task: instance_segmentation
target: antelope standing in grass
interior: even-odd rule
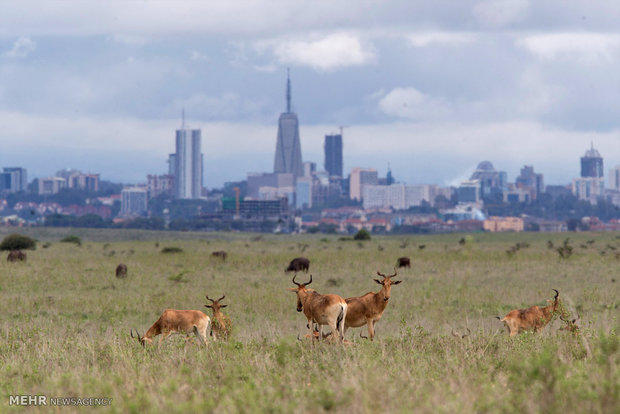
[[[232,326],[230,318],[219,310],[229,305],[218,303],[225,298],[225,294],[220,298],[216,300],[210,299],[207,294],[206,299],[213,303],[210,305],[205,305],[205,307],[212,309],[213,313],[212,331],[213,339],[216,340],[218,336],[224,339],[228,339],[230,335]]]
[[[548,306],[545,307],[533,306],[527,309],[520,309],[512,310],[502,318],[498,317],[496,318],[504,323],[510,335],[513,336],[524,331],[531,330],[537,332],[544,328],[550,321],[557,311],[559,294],[558,290],[552,288],[556,293],[553,301],[548,300]]]
[[[368,334],[371,342],[374,338],[375,331],[374,326],[380,319],[387,306],[391,293],[391,287],[402,282],[401,280],[391,280],[398,275],[396,271],[393,275],[385,275],[377,271],[378,275],[383,277],[383,280],[374,279],[374,281],[383,286],[379,292],[369,292],[362,296],[346,298],[346,302],[348,306],[345,322],[344,333],[349,328],[356,328],[364,325],[368,325]]]
[[[346,317],[348,305],[342,297],[334,294],[329,294],[323,295],[318,293],[313,289],[308,289],[305,287],[312,282],[312,274],[308,283],[297,283],[295,274],[292,280],[297,287],[287,289],[297,294],[297,312],[303,311],[308,321],[307,326],[312,337],[312,331],[313,321],[319,325],[319,332],[322,325],[328,325],[334,338],[338,337],[341,343],[344,339],[344,331],[345,327],[344,322]]]
[[[146,333],[142,336],[136,331],[138,341],[143,347],[147,343],[152,344],[152,338],[158,335],[162,335],[159,339],[159,344],[170,335],[174,333],[185,334],[186,343],[190,338],[190,334],[194,333],[200,342],[206,345],[208,343],[207,338],[207,331],[209,330],[211,323],[210,317],[202,312],[197,310],[184,310],[166,309],[155,323],[150,327]],[[130,334],[133,339],[133,328]]]

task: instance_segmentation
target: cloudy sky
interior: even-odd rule
[[[357,166],[376,168],[384,176],[389,164],[396,179],[406,183],[454,184],[468,177],[480,161],[489,160],[513,182],[523,165],[533,165],[549,184],[566,184],[579,174],[579,159],[593,143],[605,159],[605,169],[620,164],[620,2],[616,0],[427,0],[377,1],[363,0],[55,1],[0,1],[0,166],[26,167],[30,178],[52,175],[63,167],[101,174],[102,179],[130,183],[144,182],[147,174],[166,173],[168,153],[174,152],[174,130],[180,127],[183,107],[189,127],[202,129],[206,185],[210,188],[245,178],[247,172],[273,171],[278,116],[285,108],[286,67],[290,68],[293,88],[293,106],[299,117],[303,159],[323,167],[323,137],[344,127],[344,170]]]

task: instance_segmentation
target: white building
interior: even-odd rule
[[[182,128],[176,131],[176,152],[174,158],[174,174],[175,196],[179,199],[196,199],[200,198],[203,186],[203,156],[201,152],[201,129],[187,129],[183,123]]]
[[[572,188],[573,195],[574,195],[580,200],[586,200],[595,205],[599,197],[603,197],[605,192],[604,179],[603,177],[581,177],[573,179]]]
[[[121,206],[120,215],[128,217],[145,215],[147,208],[147,189],[142,187],[125,187],[121,192]]]

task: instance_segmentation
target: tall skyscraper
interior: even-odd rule
[[[333,135],[326,135],[325,138],[324,148],[325,162],[324,166],[330,177],[342,177],[343,171],[343,155],[342,134],[335,134]]]
[[[583,158],[581,156],[581,177],[603,177],[603,159],[599,153],[596,149],[595,150],[592,143],[591,145],[591,149],[587,151]]]
[[[203,184],[203,156],[201,152],[201,129],[190,129],[185,127],[184,115],[181,129],[176,130],[176,150],[174,158],[174,176],[175,196],[179,199],[196,199],[200,197]]]
[[[303,170],[299,132],[299,124],[297,116],[291,109],[291,87],[290,76],[287,72],[286,112],[281,114],[279,118],[275,159],[274,164],[274,173],[292,173],[295,177],[299,177],[303,176]]]

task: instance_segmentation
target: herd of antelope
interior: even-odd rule
[[[304,313],[307,321],[306,327],[310,331],[304,337],[313,341],[328,339],[342,343],[351,343],[344,338],[348,328],[359,328],[366,325],[369,336],[363,336],[360,332],[360,337],[373,341],[375,336],[375,325],[381,318],[387,307],[391,294],[391,286],[401,284],[402,280],[394,280],[397,276],[397,267],[410,267],[409,258],[398,258],[394,274],[386,275],[377,270],[377,275],[383,278],[373,280],[382,287],[378,292],[369,292],[363,295],[345,298],[335,294],[321,294],[309,287],[313,280],[311,274],[307,282],[301,283],[296,280],[298,270],[309,271],[309,259],[301,257],[293,259],[284,272],[295,271],[292,281],[296,287],[287,289],[296,294],[297,300],[296,311]],[[152,338],[160,334],[159,343],[173,333],[184,334],[187,343],[193,333],[201,344],[207,345],[209,335],[215,340],[229,338],[231,333],[231,319],[220,311],[228,305],[220,303],[225,296],[215,300],[205,296],[211,303],[204,306],[212,310],[212,318],[198,310],[184,310],[166,309],[155,323],[142,336],[133,328],[130,332],[131,338],[136,338],[141,345],[152,344]],[[560,305],[558,290],[552,289],[556,292],[553,300],[549,300],[546,307],[533,306],[529,308],[512,310],[503,317],[496,316],[503,323],[511,336],[527,331],[540,332],[557,314],[566,325],[559,329],[578,334],[577,319],[570,320],[566,319],[567,313]],[[471,334],[471,330],[467,328],[468,334],[457,334],[452,329],[452,335],[463,339]],[[122,263],[117,269],[117,277],[121,268],[124,277],[128,268]],[[226,252],[215,252],[213,256],[226,259]],[[321,329],[325,325],[329,326],[330,332],[323,334]]]

